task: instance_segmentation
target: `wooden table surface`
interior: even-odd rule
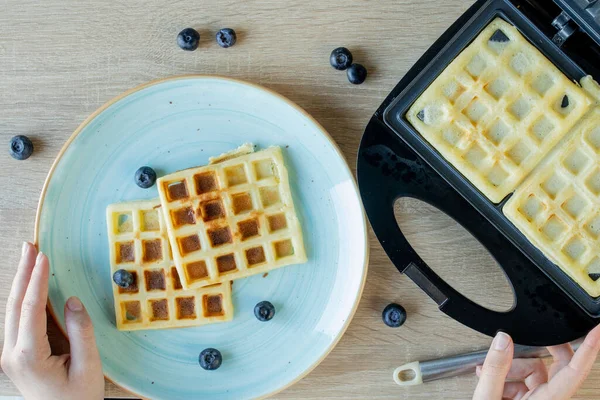
[[[5,147],[0,153],[0,247],[5,260],[0,271],[0,327],[3,323],[4,306],[16,265],[22,240],[32,240],[35,210],[45,176],[59,150],[76,127],[99,106],[124,91],[149,80],[181,74],[218,74],[255,82],[282,93],[312,114],[335,138],[353,169],[363,129],[376,107],[431,43],[471,4],[472,0],[420,1],[336,0],[253,0],[149,1],[4,0],[0,9],[0,141]],[[444,316],[427,296],[394,268],[370,231],[371,258],[365,292],[353,322],[337,347],[310,375],[275,398],[469,399],[477,381],[472,375],[406,389],[396,386],[391,378],[392,369],[403,363],[487,347],[491,340]],[[497,309],[507,309],[512,302],[509,286],[492,259],[479,244],[451,219],[417,201],[397,204],[397,219],[423,258],[451,283],[482,304]],[[342,45],[351,49],[357,62],[363,63],[370,73],[365,85],[350,86],[344,73],[333,70],[327,61],[331,49]],[[8,156],[8,140],[15,134],[29,135],[35,143],[35,153],[28,161],[18,162]],[[408,322],[400,329],[387,328],[381,321],[381,309],[391,301],[401,303],[408,311]],[[195,52],[182,52],[174,42],[178,32],[189,25],[201,31],[201,47]],[[214,33],[221,27],[233,27],[240,37],[234,48],[222,49],[215,43]],[[577,398],[595,399],[600,390],[600,366],[596,366]],[[68,347],[52,321],[48,331],[56,352],[64,351]],[[18,394],[6,376],[0,373],[0,395]],[[114,385],[106,383],[107,396],[126,395]]]

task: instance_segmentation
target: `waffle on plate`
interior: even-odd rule
[[[287,171],[280,147],[271,147],[254,153],[254,146],[247,144],[231,152],[212,158],[210,165],[188,169],[158,178],[157,184],[169,239],[173,250],[173,255],[183,287],[196,288],[266,272],[287,265],[306,262],[306,257],[302,234],[291,194]]]
[[[160,208],[160,201],[152,200],[112,204],[107,207],[107,220],[110,255],[111,275],[121,268],[133,273],[134,283],[127,288],[120,287],[113,283],[113,290],[117,329],[124,330],[157,329],[196,326],[217,322],[228,321],[233,318],[233,306],[231,300],[231,286],[230,282],[189,290],[183,288],[172,258],[165,225]]]

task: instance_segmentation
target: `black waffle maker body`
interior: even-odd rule
[[[517,343],[529,345],[552,345],[573,340],[582,336],[600,322],[600,298],[592,298],[525,238],[501,213],[506,200],[495,205],[484,196],[417,133],[404,116],[412,104],[455,57],[497,16],[510,22],[569,78],[577,81],[588,74],[600,82],[600,0],[482,0],[477,2],[458,19],[430,48],[396,86],[371,118],[362,138],[358,157],[357,176],[363,203],[373,229],[388,256],[400,272],[405,274],[438,304],[440,310],[468,327],[491,336],[501,330],[510,334]],[[395,201],[402,197],[411,197],[427,202],[453,218],[483,244],[504,271],[513,288],[515,300],[513,308],[506,312],[492,311],[473,302],[449,285],[426,264],[407,241],[396,221],[393,208]]]

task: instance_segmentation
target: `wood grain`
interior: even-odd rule
[[[342,149],[350,165],[354,167],[360,136],[370,116],[394,85],[437,37],[471,4],[471,0],[424,1],[334,0],[262,0],[138,1],[2,0],[0,10],[0,141],[6,147],[11,136],[22,133],[33,138],[36,152],[27,162],[16,162],[9,157],[6,149],[0,152],[0,247],[5,260],[0,272],[0,309],[2,313],[16,265],[21,241],[32,238],[36,204],[48,169],[64,142],[83,119],[109,99],[145,81],[180,74],[200,73],[225,75],[254,82],[278,91],[307,110],[329,131]],[[440,313],[433,302],[411,282],[395,270],[370,231],[371,263],[364,296],[350,328],[332,354],[305,379],[275,397],[279,399],[398,399],[470,399],[476,380],[472,375],[407,389],[398,388],[391,379],[392,369],[403,363],[486,347],[491,340],[464,327]],[[494,308],[508,308],[511,303],[510,289],[490,256],[457,224],[439,212],[413,201],[397,205],[397,218],[420,253],[442,275],[475,300]],[[365,85],[350,86],[343,72],[335,72],[328,64],[329,51],[341,45],[352,49],[356,61],[364,64],[370,73]],[[408,309],[408,322],[396,331],[382,324],[380,315],[383,307],[394,300]],[[200,48],[194,52],[183,52],[174,44],[177,32],[188,25],[197,28],[202,35]],[[226,50],[217,47],[213,35],[221,27],[232,27],[239,33],[238,45]],[[600,389],[600,367],[596,367],[580,393],[579,399],[594,399]],[[66,351],[68,345],[51,321],[48,332],[56,352]],[[18,394],[5,375],[0,374],[0,395]],[[108,382],[105,393],[112,397],[126,394]]]

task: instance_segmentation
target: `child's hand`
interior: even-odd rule
[[[104,391],[104,382],[101,363],[95,340],[92,323],[88,314],[79,299],[73,297],[68,300],[64,310],[67,331],[70,342],[71,355],[52,356],[47,334],[46,304],[48,293],[49,265],[47,257],[41,253],[37,254],[35,247],[29,243],[23,243],[22,256],[7,303],[4,346],[2,351],[1,362],[2,369],[14,383],[26,399],[62,400],[103,399]]]
[[[494,340],[483,366],[477,368],[477,374],[480,379],[472,400],[499,400],[503,399],[526,400],[566,400],[571,398],[581,386],[591,370],[600,349],[600,325],[588,334],[584,342],[575,354],[569,344],[547,347],[554,360],[548,370],[541,359],[513,359],[514,346],[511,338],[503,333],[499,333]]]

